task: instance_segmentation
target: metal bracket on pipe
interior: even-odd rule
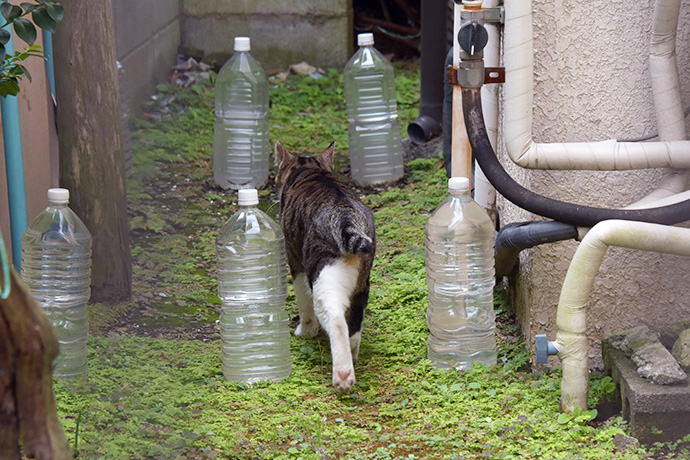
[[[501,83],[505,83],[505,68],[501,67],[484,67],[484,84]],[[451,85],[455,85],[462,86],[459,81],[458,74],[459,73],[452,65],[448,65],[446,71],[446,82]]]
[[[504,7],[502,5],[495,7],[483,7],[484,13],[484,22],[491,23],[498,23],[503,24],[505,21],[505,14]]]

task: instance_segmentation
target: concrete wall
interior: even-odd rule
[[[131,111],[138,112],[142,102],[147,101],[154,92],[157,84],[166,80],[172,67],[175,63],[181,38],[179,13],[180,14],[179,0],[112,0],[114,19],[117,58],[124,68],[124,77],[120,87],[126,86],[125,96]]]
[[[203,57],[221,65],[233,54],[233,41],[235,36],[249,36],[252,41],[252,53],[262,64],[267,71],[285,69],[291,64],[306,61],[313,65],[325,68],[330,67],[342,68],[352,53],[352,0],[314,0],[295,2],[288,0],[241,0],[233,1],[211,0],[183,0],[182,50],[188,54]]]
[[[656,131],[650,81],[647,68],[653,1],[644,0],[632,6],[629,2],[604,0],[581,2],[574,0],[533,0],[535,48],[533,137],[536,142],[570,142],[639,137]],[[611,247],[607,252],[587,307],[590,363],[593,367],[602,367],[600,340],[614,329],[646,324],[655,331],[671,322],[690,317],[690,258],[657,254]],[[622,207],[635,201],[654,189],[663,172],[658,170],[619,172],[538,171],[521,169],[512,163],[501,147],[502,162],[514,178],[531,190],[556,199],[601,207]],[[578,243],[569,241],[537,247],[521,254],[519,270],[510,283],[522,328],[533,347],[535,334],[546,333],[551,341],[556,339],[556,308],[565,274]],[[690,105],[690,3],[682,2],[677,51],[684,107]],[[500,198],[499,206],[502,224],[536,218]],[[559,365],[557,358],[550,358],[551,365]]]

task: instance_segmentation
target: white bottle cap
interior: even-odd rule
[[[374,44],[374,37],[373,33],[360,33],[357,38],[358,46],[369,46]]]
[[[238,192],[238,204],[241,206],[246,206],[257,205],[259,201],[258,198],[258,191],[255,189],[239,189]]]
[[[464,177],[451,177],[448,182],[449,191],[454,192],[467,192],[470,188],[470,182],[468,178]]]
[[[47,193],[47,197],[49,202],[59,204],[65,204],[69,202],[69,190],[62,188],[50,188]]]
[[[235,37],[234,42],[234,51],[239,52],[251,51],[250,50],[250,39],[249,37],[239,36],[240,37]]]

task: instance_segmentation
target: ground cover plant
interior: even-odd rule
[[[285,381],[251,386],[226,382],[221,372],[217,322],[220,302],[216,294],[215,238],[224,220],[237,209],[235,192],[217,189],[212,180],[213,84],[200,83],[184,89],[163,84],[134,129],[133,173],[128,185],[134,266],[133,299],[118,305],[90,305],[89,375],[87,382],[56,382],[56,396],[60,418],[78,459],[330,459],[465,459],[488,458],[562,459],[639,459],[648,457],[641,447],[617,448],[612,440],[625,433],[626,425],[620,416],[596,422],[594,409],[570,415],[558,413],[560,371],[531,373],[528,352],[517,330],[505,295],[497,289],[499,365],[447,372],[433,370],[426,358],[426,295],[423,228],[429,216],[446,195],[446,174],[439,159],[416,159],[407,164],[405,179],[395,186],[360,191],[375,214],[379,242],[354,391],[338,397],[331,388],[329,342],[323,332],[315,339],[291,338],[292,374]],[[283,82],[272,78],[270,120],[270,136],[294,151],[320,152],[335,139],[338,172],[347,175],[347,142],[342,73],[330,69],[321,79],[294,75]],[[417,114],[419,75],[415,65],[397,64],[397,82],[402,128]],[[263,208],[276,218],[277,200],[272,183],[259,192]],[[600,376],[592,383],[592,408],[599,397],[612,393],[609,382]],[[287,310],[295,319],[297,310],[291,285]]]

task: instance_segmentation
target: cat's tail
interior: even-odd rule
[[[374,243],[372,238],[363,233],[356,228],[348,227],[343,233],[343,240],[345,252],[351,254],[356,254],[360,253],[365,254],[371,254],[374,250]]]

